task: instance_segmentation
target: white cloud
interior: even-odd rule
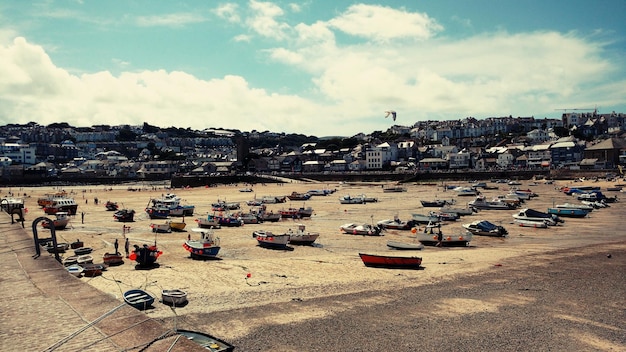
[[[272,3],[251,0],[249,5],[252,15],[246,20],[246,24],[254,31],[263,37],[272,38],[278,40],[286,39],[286,31],[290,28],[288,24],[276,20],[276,18],[284,15],[284,11],[278,6]]]
[[[165,26],[178,27],[183,26],[187,24],[204,22],[206,20],[202,16],[196,13],[174,13],[170,14],[149,16],[140,16],[136,18],[136,25],[144,27],[161,26]]]
[[[226,20],[233,23],[238,23],[242,21],[238,13],[238,4],[229,3],[227,4],[223,4],[219,6],[213,11],[217,16]]]
[[[422,40],[430,38],[435,34],[443,29],[443,27],[425,14],[416,13],[412,13],[387,7],[373,5],[357,4],[349,7],[347,11],[340,16],[329,21],[329,25],[342,31],[348,34],[361,37],[379,42],[384,42],[396,39],[415,39]]]

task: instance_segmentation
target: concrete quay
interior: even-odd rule
[[[24,223],[25,228],[18,222],[13,223],[9,215],[3,212],[0,216],[0,291],[2,295],[0,302],[0,351],[163,351],[207,351],[200,346],[175,333],[171,324],[156,320],[117,299],[98,290],[83,281],[88,278],[77,278],[69,274],[63,266],[44,250],[39,258],[35,258],[35,245],[29,222]]]

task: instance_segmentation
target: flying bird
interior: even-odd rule
[[[391,115],[394,122],[396,119],[396,112],[392,110],[388,111],[385,111],[386,115],[385,114],[385,118],[388,118],[390,114]]]

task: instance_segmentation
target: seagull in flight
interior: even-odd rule
[[[388,110],[390,111],[385,111],[386,115],[385,114],[385,118],[388,118],[390,114],[391,115],[394,122],[396,119],[396,112],[392,110]]]

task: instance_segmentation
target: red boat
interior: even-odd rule
[[[413,256],[409,257],[392,256],[382,255],[375,255],[369,254],[359,253],[359,255],[364,264],[369,267],[390,268],[413,269],[421,269],[422,258]]]

